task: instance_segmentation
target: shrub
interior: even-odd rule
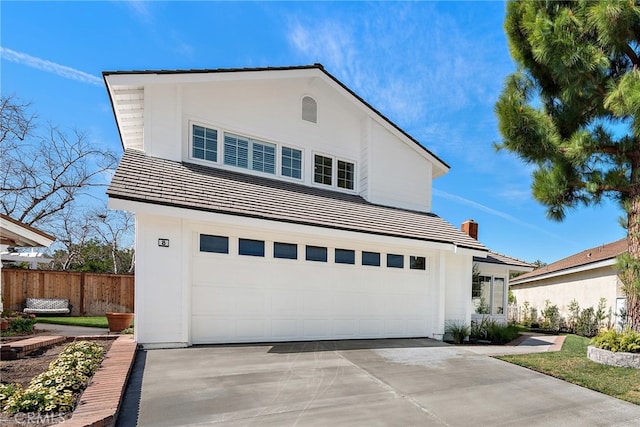
[[[36,322],[36,316],[32,314],[28,314],[12,311],[8,312],[6,311],[2,313],[2,317],[8,321],[8,326],[7,330],[4,335],[13,335],[18,334],[29,333],[33,332],[34,326]]]
[[[487,340],[494,344],[506,344],[519,336],[519,331],[517,325],[511,324],[508,325],[496,322],[495,320],[487,318],[483,318],[481,322],[472,322],[470,332],[470,337],[475,340]]]
[[[476,314],[490,314],[490,308],[489,304],[484,296],[481,296],[479,300],[478,304],[476,308]]]
[[[551,301],[547,299],[545,302],[545,307],[541,312],[542,318],[543,316],[542,328],[548,330],[555,332],[560,331],[561,316],[557,305],[551,305]]]
[[[451,335],[455,344],[461,344],[467,336],[469,336],[470,330],[469,326],[465,323],[457,321],[451,321],[446,323],[445,329],[445,333]]]
[[[600,332],[590,341],[595,347],[615,352],[640,353],[640,332],[634,331],[626,328],[622,333],[614,329],[608,329]]]
[[[68,344],[55,360],[50,363],[48,370],[35,377],[24,390],[15,385],[4,386],[0,391],[0,403],[5,411],[12,413],[25,412],[60,413],[70,412],[74,407],[76,395],[85,388],[90,378],[101,364],[104,356],[104,349],[98,344],[85,341]]]

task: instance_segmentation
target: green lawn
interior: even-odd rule
[[[91,327],[104,328],[108,328],[108,324],[107,320],[105,316],[79,317],[43,317],[37,316],[37,322],[41,323],[56,324],[78,326]]]
[[[568,334],[561,351],[534,354],[502,356],[497,358],[547,374],[572,383],[624,400],[640,405],[640,370],[629,368],[622,368],[603,365],[590,361],[586,355],[590,339]]]

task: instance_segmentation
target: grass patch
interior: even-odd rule
[[[574,335],[567,335],[561,351],[521,355],[500,356],[496,358],[512,363],[606,394],[635,404],[640,405],[640,370],[631,368],[623,368],[604,365],[593,362],[587,358],[587,349],[590,339]]]
[[[106,316],[97,316],[75,317],[39,317],[38,315],[37,320],[38,323],[56,324],[62,325],[79,326],[85,327],[108,328],[108,324]]]

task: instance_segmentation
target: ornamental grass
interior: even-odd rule
[[[75,406],[76,398],[81,391],[85,389],[90,379],[100,365],[104,357],[104,348],[98,344],[86,340],[69,344],[49,366],[48,370],[33,378],[29,385],[25,389],[17,384],[0,385],[0,405],[4,411],[11,413],[26,412],[55,413],[64,413],[71,412]]]

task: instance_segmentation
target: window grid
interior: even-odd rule
[[[302,175],[302,151],[283,146],[281,160],[282,160],[281,173],[284,176],[301,179]]]
[[[314,157],[314,182],[327,185],[332,185],[332,158],[316,154]]]
[[[217,130],[203,127],[204,126],[193,125],[192,130],[192,157],[215,162],[217,161]]]
[[[354,164],[346,161],[338,160],[337,179],[337,187],[353,190],[354,188]]]

